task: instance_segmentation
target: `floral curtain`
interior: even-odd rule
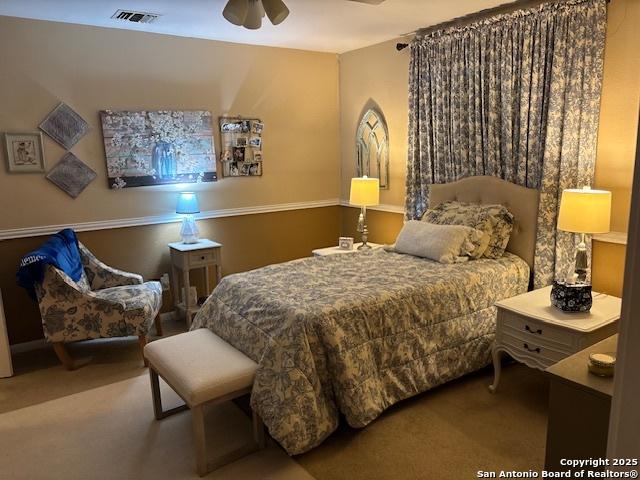
[[[606,0],[567,0],[496,16],[462,27],[453,27],[418,36],[411,43],[409,99],[409,150],[407,172],[406,218],[419,218],[427,208],[429,184],[450,182],[471,175],[492,175],[527,187],[540,189],[540,201],[534,275],[535,288],[549,284],[554,277],[563,278],[572,270],[575,240],[573,235],[557,231],[556,224],[560,196],[563,189],[591,184],[594,173],[606,24]]]

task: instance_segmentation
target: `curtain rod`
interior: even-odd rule
[[[463,26],[492,16],[511,12],[532,7],[556,0],[515,0],[514,2],[500,5],[468,14],[431,26],[419,29],[403,36],[429,33],[438,30],[454,26]],[[401,51],[408,47],[410,43],[396,43],[396,50]],[[612,0],[606,0],[608,5]]]

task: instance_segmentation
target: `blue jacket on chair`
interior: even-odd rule
[[[26,289],[32,299],[36,300],[35,284],[43,283],[45,265],[52,265],[65,273],[74,281],[79,281],[82,276],[83,270],[76,234],[72,229],[64,229],[53,236],[39,247],[22,257],[19,269],[16,275],[17,283],[22,287]]]

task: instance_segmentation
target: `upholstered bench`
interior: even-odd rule
[[[145,346],[144,355],[148,361],[155,418],[159,420],[180,411],[191,408],[197,469],[198,474],[202,476],[219,467],[263,447],[265,442],[263,424],[258,415],[253,412],[253,430],[255,443],[221,456],[213,462],[208,462],[206,454],[206,441],[203,408],[205,405],[229,401],[251,392],[257,364],[206,328],[193,331],[154,341]],[[184,400],[186,404],[163,412],[158,375]]]

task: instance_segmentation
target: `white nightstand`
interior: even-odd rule
[[[312,251],[313,256],[325,256],[329,255],[338,254],[353,253],[358,251],[357,247],[361,245],[361,243],[355,243],[352,250],[341,249],[337,246],[316,249]],[[372,247],[372,249],[377,249],[382,248],[383,245],[374,243],[368,242],[368,245]]]
[[[550,304],[551,286],[497,302],[497,316],[496,335],[492,351],[494,370],[494,382],[489,388],[491,392],[495,392],[499,383],[501,370],[501,354],[505,352],[530,367],[542,370],[587,347],[612,335],[617,332],[617,322],[620,316],[621,299],[613,296],[593,292],[593,305],[589,313],[565,313]]]
[[[197,243],[187,244],[180,242],[169,243],[172,270],[171,271],[171,287],[176,309],[185,315],[187,326],[191,326],[191,318],[199,309],[198,304],[190,305],[190,269],[205,269],[205,293],[207,297],[212,291],[209,281],[209,268],[216,268],[216,286],[222,278],[221,261],[222,244],[206,239],[201,239]],[[180,282],[185,292],[185,298],[180,301],[181,297]],[[181,277],[182,282],[178,281]]]

